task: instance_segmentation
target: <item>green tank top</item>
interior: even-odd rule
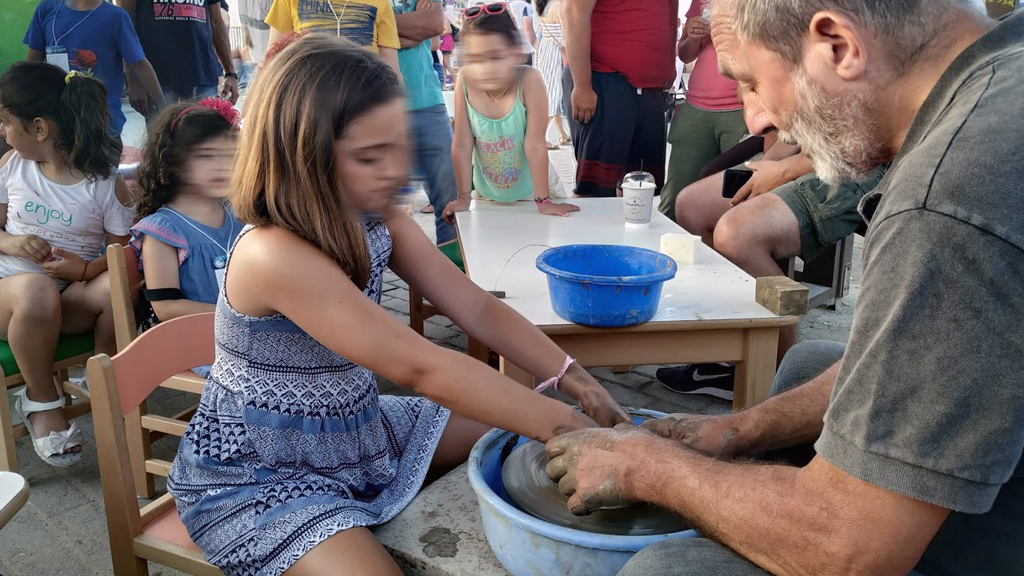
[[[522,68],[519,77],[514,105],[508,115],[500,119],[491,119],[477,112],[469,101],[467,89],[464,82],[464,94],[471,126],[475,139],[473,162],[473,181],[476,192],[488,199],[500,202],[513,202],[534,197],[530,169],[526,157],[524,143],[526,132],[526,109],[521,96]]]

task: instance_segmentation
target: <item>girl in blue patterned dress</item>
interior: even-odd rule
[[[209,560],[229,575],[273,576],[402,574],[367,528],[390,520],[408,504],[429,477],[436,477],[465,460],[473,443],[492,425],[543,441],[570,429],[623,422],[627,414],[593,378],[529,322],[472,283],[448,261],[391,197],[407,177],[408,146],[402,93],[393,70],[366,51],[327,35],[310,35],[294,41],[267,65],[248,97],[230,203],[241,220],[250,225],[234,245],[216,312],[216,358],[198,409],[182,441],[167,483],[190,535]],[[416,288],[465,331],[533,375],[560,383],[561,390],[579,402],[583,412],[527,389],[468,356],[431,344],[378,305],[386,266]],[[418,397],[378,396],[375,373],[417,393]]]
[[[136,207],[137,224],[132,227],[131,246],[136,250],[145,280],[143,295],[152,307],[152,317],[146,324],[165,321],[184,315],[214,311],[219,294],[220,279],[225,272],[229,248],[244,228],[226,203],[233,169],[236,146],[235,121],[236,112],[228,101],[210,98],[197,103],[179,103],[165,107],[151,122],[139,169],[138,184],[141,191]],[[203,376],[209,376],[209,366],[194,370]]]

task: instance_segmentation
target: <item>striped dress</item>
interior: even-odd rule
[[[560,114],[562,106],[562,74],[563,66],[560,46],[564,43],[561,24],[555,21],[548,21],[536,27],[541,38],[540,44],[535,62],[535,66],[541,74],[548,93],[548,104],[549,116]]]
[[[222,293],[215,311],[216,358],[197,411],[183,437],[168,479],[168,491],[174,496],[183,524],[208,560],[229,576],[278,576],[319,543],[343,530],[386,522],[406,507],[421,487],[450,412],[424,398],[379,396],[375,375],[326,348],[283,315],[251,317],[234,310]],[[391,255],[391,238],[384,222],[372,222],[365,225],[371,253],[371,276],[364,295],[379,302],[383,273]]]

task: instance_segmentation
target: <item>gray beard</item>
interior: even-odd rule
[[[811,159],[818,178],[829,184],[837,185],[846,182],[867,180],[885,160],[874,137],[874,125],[871,119],[871,102],[865,94],[851,93],[838,97],[830,97],[810,80],[802,70],[797,70],[795,77],[795,90],[797,98],[797,110],[794,114],[787,130],[778,132],[780,140],[788,144],[798,144]]]

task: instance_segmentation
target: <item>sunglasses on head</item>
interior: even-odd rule
[[[466,20],[471,20],[480,16],[483,14],[496,15],[505,12],[509,9],[509,4],[502,2],[498,3],[493,3],[485,5],[479,5],[470,7],[464,10],[463,14]]]

